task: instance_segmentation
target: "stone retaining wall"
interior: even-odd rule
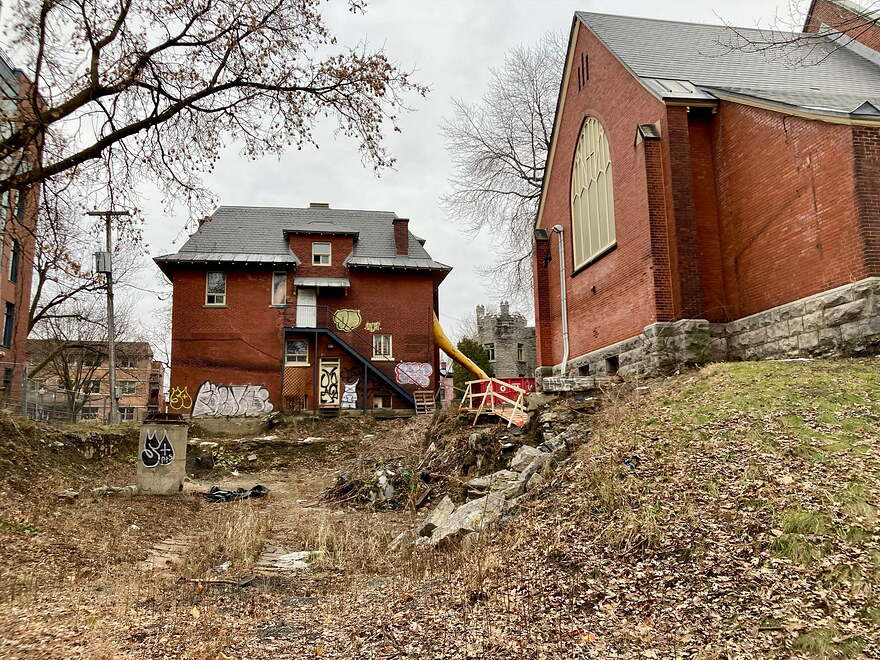
[[[751,360],[772,358],[850,356],[880,353],[880,278],[871,277],[727,323],[713,324],[705,320],[687,319],[675,322],[660,322],[647,326],[640,335],[570,360],[565,380],[593,376],[606,376],[616,373],[622,377],[655,376],[682,366],[728,360]],[[538,379],[560,376],[559,366],[542,367],[537,370]],[[560,387],[560,378],[553,378],[547,385],[554,391]]]

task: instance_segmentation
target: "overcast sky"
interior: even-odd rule
[[[414,69],[418,80],[432,88],[427,98],[411,98],[412,112],[401,118],[402,133],[388,137],[389,150],[398,160],[396,168],[377,177],[372,168],[363,166],[355,144],[331,133],[318,133],[320,149],[306,149],[251,162],[239,156],[237,147],[231,146],[208,181],[223,205],[306,206],[311,202],[328,202],[332,207],[396,211],[399,216],[410,218],[411,231],[427,240],[426,247],[434,258],[454,267],[440,289],[441,320],[451,335],[477,304],[497,304],[498,296],[482,281],[477,268],[490,260],[499,237],[487,235],[469,238],[445,215],[438,198],[448,189],[451,163],[438,128],[442,118],[450,115],[450,99],[455,96],[474,103],[482,96],[491,68],[501,65],[506,51],[520,44],[534,42],[547,31],[569,31],[574,10],[580,10],[749,27],[774,25],[777,13],[785,24],[789,21],[788,0],[687,1],[671,0],[662,3],[633,0],[540,1],[482,0],[371,0],[364,15],[352,15],[341,7],[327,13],[328,21],[342,43],[353,46],[364,39],[371,47],[382,48],[401,66]],[[146,238],[152,255],[175,252],[186,238],[184,208],[176,215],[165,215],[158,199],[145,189]],[[156,274],[147,268],[143,285],[154,286]],[[154,296],[146,295],[142,300],[144,314],[155,303]]]

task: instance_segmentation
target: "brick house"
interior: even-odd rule
[[[437,390],[438,353],[433,334],[433,319],[438,307],[438,287],[451,268],[433,260],[424,248],[424,241],[409,233],[408,220],[390,212],[331,209],[327,204],[312,204],[307,208],[280,208],[221,206],[176,253],[154,259],[173,285],[171,384],[168,410],[202,416],[254,416],[281,409],[285,412],[377,408],[412,409],[414,390]]]
[[[527,325],[525,317],[518,312],[510,313],[509,302],[501,302],[497,313],[486,313],[484,305],[477,305],[476,316],[478,339],[483,346],[492,365],[495,377],[499,379],[533,377],[535,368],[535,328]]]
[[[32,375],[28,397],[28,414],[36,418],[69,421],[94,420],[104,423],[109,419],[110,396],[107,345],[104,341],[86,341],[43,339],[28,339],[28,356]],[[160,411],[165,367],[162,362],[155,360],[150,345],[146,342],[116,342],[116,371],[120,420],[124,422],[142,422],[147,413]]]
[[[803,33],[776,33],[775,40],[796,42],[787,48],[756,52],[746,42],[768,40],[762,31],[579,12],[574,17],[536,225],[533,267],[539,376],[655,373],[683,363],[805,355],[868,353],[880,347],[880,51],[880,28],[859,19],[849,2],[814,0]]]
[[[34,186],[27,190],[9,191],[0,195],[0,311],[3,321],[0,330],[0,399],[8,403],[18,403],[22,379],[27,362],[28,314],[31,292],[35,243],[34,232],[36,228],[39,193],[39,186]],[[14,117],[20,99],[30,87],[30,83],[23,72],[15,67],[5,55],[0,51],[0,100],[4,107],[4,115]],[[33,159],[37,158],[39,154],[32,154]]]

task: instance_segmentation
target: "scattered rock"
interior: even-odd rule
[[[434,531],[438,527],[447,520],[454,511],[456,506],[449,496],[445,496],[428,517],[417,531],[417,536],[430,536]]]
[[[514,471],[519,472],[526,468],[536,456],[543,453],[540,449],[526,445],[522,445],[511,460],[510,469]]]
[[[530,491],[534,488],[539,486],[545,482],[545,478],[541,476],[541,474],[537,473],[532,475],[530,479],[527,482],[525,486],[526,491]]]
[[[130,497],[136,495],[138,491],[137,485],[131,485],[120,487],[105,485],[92,489],[91,494],[95,497],[102,497],[110,495],[119,495],[125,497]]]
[[[389,544],[388,549],[392,552],[400,552],[411,545],[418,539],[415,531],[410,529],[402,532],[395,537]]]
[[[500,493],[507,498],[514,497],[521,493],[525,486],[521,482],[519,473],[512,470],[501,470],[486,476],[474,478],[467,482],[470,494],[482,495],[487,493]]]
[[[313,561],[323,558],[326,553],[323,551],[310,551],[306,550],[287,553],[272,557],[270,561],[273,568],[281,570],[303,569],[307,569]]]
[[[326,442],[326,439],[322,437],[311,437],[311,436],[299,441],[300,442],[297,444],[306,445]]]
[[[434,545],[444,542],[454,541],[470,532],[476,532],[484,529],[499,519],[504,510],[505,499],[502,495],[491,493],[483,497],[471,501],[457,508],[450,517],[434,531],[430,538],[430,543]]]
[[[258,460],[257,459],[257,455],[253,454],[251,454],[246,457],[246,459],[251,462]]]
[[[376,486],[368,494],[370,502],[383,502],[393,498],[395,491],[394,487],[389,480],[394,476],[394,472],[383,468],[375,473],[376,479]]]
[[[61,499],[71,500],[75,499],[79,497],[79,492],[73,489],[69,488],[56,494]]]

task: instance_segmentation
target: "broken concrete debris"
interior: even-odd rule
[[[470,501],[456,505],[448,495],[440,501],[421,525],[401,533],[388,545],[391,551],[397,552],[458,542],[469,547],[475,543],[478,534],[498,522],[504,514],[517,506],[525,496],[526,492],[540,486],[545,480],[540,473],[567,454],[569,445],[581,440],[589,430],[582,424],[567,424],[569,417],[563,413],[551,412],[540,415],[547,425],[542,433],[543,442],[537,447],[522,444],[510,460],[509,468],[472,478],[466,482],[466,493]],[[478,441],[478,437],[471,437],[471,443]]]

